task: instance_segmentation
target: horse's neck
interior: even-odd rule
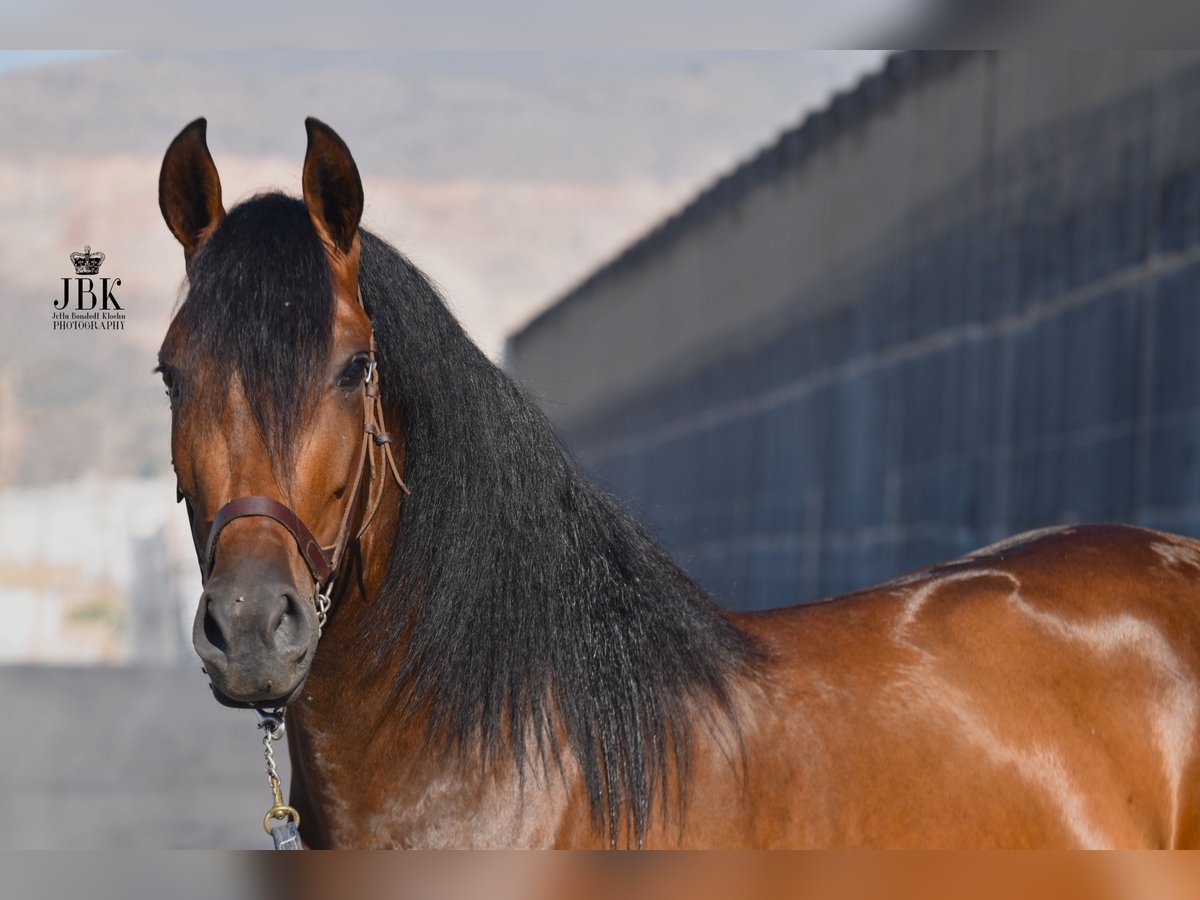
[[[291,801],[302,813],[302,834],[311,847],[360,848],[544,847],[553,845],[569,807],[569,792],[557,770],[528,774],[524,786],[511,765],[502,760],[483,765],[476,755],[462,759],[427,744],[423,725],[414,725],[379,716],[378,694],[355,695],[352,690],[342,693],[343,706],[339,714],[331,715],[322,696],[298,706],[288,725],[293,773]]]
[[[387,486],[370,528],[359,538],[357,553],[346,560],[351,566],[339,583],[334,606],[302,693],[289,705],[287,716],[289,747],[293,773],[291,802],[301,811],[305,839],[313,846],[327,846],[345,836],[346,824],[342,817],[361,818],[355,811],[368,799],[378,772],[392,770],[387,755],[411,743],[413,738],[388,715],[394,672],[365,660],[359,638],[375,605],[386,576],[390,542],[394,539],[399,515],[399,500]]]
[[[288,732],[293,774],[291,801],[301,812],[304,839],[314,847],[500,847],[553,845],[568,807],[568,785],[578,780],[568,762],[565,780],[553,765],[548,773],[528,773],[524,786],[507,758],[490,761],[487,767],[470,751],[464,759],[427,740],[427,719],[402,715],[392,689],[392,672],[366,673],[363,668],[341,667],[335,670],[315,666],[301,698],[288,709]]]
[[[361,572],[353,573],[339,598],[302,694],[288,708],[288,734],[293,773],[291,801],[301,811],[303,836],[313,846],[525,846],[549,844],[566,803],[562,777],[556,771],[549,784],[537,773],[527,776],[526,789],[536,780],[541,790],[521,792],[520,778],[505,760],[492,761],[485,768],[477,758],[465,760],[429,746],[427,719],[403,714],[393,688],[403,648],[397,647],[386,666],[369,665],[359,641],[366,618],[378,612],[375,603],[385,577],[391,537],[396,527],[394,504],[385,504],[361,543]]]

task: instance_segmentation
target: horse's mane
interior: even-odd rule
[[[390,422],[405,435],[405,477],[410,485],[382,592],[361,636],[364,651],[380,666],[402,653],[396,685],[398,715],[429,711],[434,747],[445,753],[480,754],[484,762],[508,752],[523,774],[533,747],[545,766],[571,751],[586,782],[594,821],[616,845],[620,835],[642,841],[656,791],[666,810],[674,768],[681,797],[695,721],[721,730],[737,748],[729,678],[753,667],[760,651],[642,528],[581,476],[545,417],[513,381],[474,347],[423,273],[387,243],[363,229],[360,286],[379,343],[381,382]],[[222,231],[246,217],[286,238],[291,252],[259,263],[308,274],[313,250],[308,238],[295,237],[304,208],[301,201],[265,194],[233,210],[209,242],[219,250]],[[289,342],[268,359],[311,368],[268,383],[263,407],[254,413],[268,433],[280,433],[285,453],[291,423],[277,420],[285,384],[307,384],[327,363],[310,353],[289,355],[296,346],[329,348],[317,333],[288,333]],[[291,293],[292,315],[303,329],[330,328],[332,300],[328,274]],[[294,280],[261,280],[275,299],[235,305],[237,319],[220,324],[261,336]],[[206,246],[197,257],[196,269],[222,266]],[[554,726],[559,725],[567,747],[560,746]],[[239,355],[224,355],[238,369]]]

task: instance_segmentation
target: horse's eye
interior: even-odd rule
[[[358,355],[353,358],[341,372],[336,382],[339,389],[349,391],[357,388],[366,380],[369,369],[369,358],[365,355]]]
[[[166,393],[172,404],[174,404],[178,398],[178,390],[175,377],[173,371],[165,366],[159,366],[156,370],[161,376],[166,389]]]

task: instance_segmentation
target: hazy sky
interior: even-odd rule
[[[237,0],[211,0],[207,3],[174,5],[148,0],[111,0],[97,16],[97,6],[77,0],[0,0],[5,43],[32,47],[78,43],[83,47],[198,50],[260,48],[287,49],[612,49],[806,49],[859,46],[911,17],[925,2],[914,0],[743,0],[735,5],[715,0],[610,0],[602,4],[576,4],[537,0],[512,0],[501,5],[477,0],[443,0],[436,4],[406,0],[342,0],[332,12],[328,4],[303,0],[261,0],[250,4]],[[87,27],[63,28],[68,21],[87,21]]]
[[[112,53],[112,51],[72,50],[0,50],[0,73],[55,64],[76,62],[89,58]]]

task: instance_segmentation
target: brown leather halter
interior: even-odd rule
[[[214,517],[202,554],[197,546],[203,584],[208,582],[216,556],[218,541],[222,529],[235,519],[246,517],[266,517],[278,522],[292,535],[314,579],[319,628],[323,628],[330,605],[333,583],[350,542],[355,513],[360,504],[364,476],[369,472],[370,481],[377,483],[366,514],[353,540],[360,538],[370,525],[381,502],[385,484],[382,469],[385,464],[400,487],[406,494],[412,494],[400,474],[392,449],[392,437],[384,426],[377,365],[377,347],[373,330],[370,337],[368,371],[363,383],[363,436],[352,488],[334,543],[324,546],[297,514],[282,502],[267,496],[255,495],[236,498],[220,508]],[[189,501],[188,506],[189,518],[193,511]],[[357,300],[363,305],[361,291]]]

